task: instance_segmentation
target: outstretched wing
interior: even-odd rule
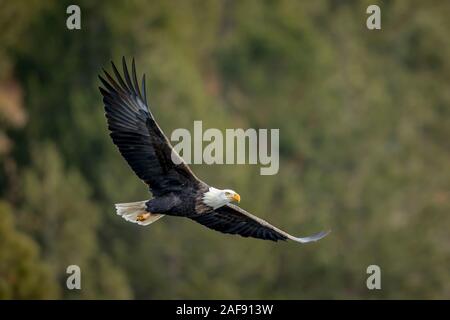
[[[132,62],[132,78],[130,78],[125,58],[122,59],[124,80],[113,62],[112,64],[115,79],[107,72],[103,70],[106,78],[99,76],[104,88],[99,87],[102,94],[110,135],[122,155],[139,178],[148,184],[153,194],[157,196],[168,191],[175,191],[190,184],[200,182],[171,146],[169,141],[160,128],[148,108],[145,84],[145,75],[143,75],[141,89],[138,83],[134,58]]]
[[[306,237],[295,237],[273,226],[264,220],[257,217],[249,213],[237,206],[232,204],[228,204],[217,209],[210,213],[200,215],[190,218],[195,221],[211,229],[225,233],[236,234],[246,237],[252,237],[267,240],[277,241],[280,240],[291,240],[302,243],[317,241],[328,235],[330,231],[322,232]]]

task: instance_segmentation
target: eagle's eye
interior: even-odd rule
[[[226,197],[227,196],[230,196],[231,195],[230,192],[225,192]]]

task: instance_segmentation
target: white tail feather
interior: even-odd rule
[[[164,216],[163,214],[153,214],[147,211],[146,210],[146,201],[138,201],[140,202],[125,203],[115,204],[117,214],[126,220],[137,224],[146,226],[156,221]],[[142,214],[146,214],[147,213],[150,215],[144,220],[138,220],[138,216]]]

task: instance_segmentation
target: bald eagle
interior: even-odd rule
[[[223,190],[210,186],[195,176],[188,166],[174,150],[149,109],[146,94],[145,73],[139,88],[134,58],[132,62],[132,72],[130,76],[125,58],[122,58],[123,78],[112,61],[112,68],[115,78],[103,69],[104,76],[98,75],[103,87],[99,87],[103,100],[110,136],[122,155],[136,175],[147,184],[153,196],[150,200],[128,203],[115,204],[117,214],[128,221],[142,225],[149,225],[166,215],[189,218],[211,229],[225,233],[273,241],[284,240],[291,240],[301,243],[316,241],[326,236],[329,232],[321,232],[308,237],[295,237],[273,226],[267,222],[247,212],[231,202],[240,202],[240,195],[234,191],[229,189]]]

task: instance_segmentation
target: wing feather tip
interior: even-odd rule
[[[332,230],[327,230],[329,231],[322,231],[316,234],[306,237],[293,237],[289,239],[299,243],[304,243],[315,242],[320,240],[328,235],[331,231]]]

